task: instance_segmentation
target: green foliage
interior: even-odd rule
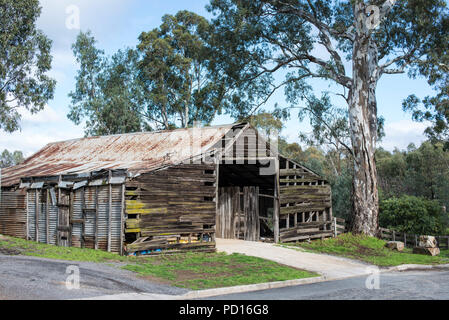
[[[206,124],[210,123],[217,113],[221,113],[221,104],[224,93],[224,88],[221,81],[213,78],[208,68],[212,56],[206,42],[210,35],[210,26],[208,21],[203,17],[188,11],[181,11],[174,15],[165,15],[159,28],[140,34],[138,48],[142,58],[139,62],[139,75],[144,87],[146,110],[146,114],[161,127],[166,129],[180,125],[186,127],[196,121]]]
[[[313,241],[310,243],[299,243],[298,246],[312,252],[316,252],[330,254],[360,260],[372,264],[380,266],[395,266],[405,264],[443,264],[448,263],[447,252],[442,252],[441,256],[431,256],[412,254],[411,248],[407,248],[402,252],[398,252],[385,248],[386,242],[377,238],[360,235],[355,235],[348,233],[340,235],[336,238],[330,238],[322,241],[320,240]],[[296,246],[290,246],[292,249]]]
[[[246,120],[254,127],[258,129],[258,131],[264,133],[267,137],[271,134],[277,134],[281,131],[284,126],[282,120],[277,117],[273,114],[265,111],[261,111],[256,114],[250,117]]]
[[[20,151],[9,152],[6,148],[1,154],[0,159],[0,168],[4,168],[16,165],[21,163],[24,161],[24,157],[22,152]]]
[[[393,153],[380,149],[376,151],[376,161],[377,165],[379,186],[382,191],[382,195],[384,199],[392,197],[399,197],[405,194],[424,198],[432,200],[438,200],[440,204],[449,208],[449,152],[444,149],[442,144],[433,144],[429,142],[425,142],[418,148],[411,144],[406,151],[395,150]]]
[[[20,128],[19,122],[21,117],[18,108],[23,107],[32,113],[36,113],[42,110],[47,102],[53,97],[56,82],[46,74],[51,68],[52,57],[50,53],[51,49],[51,41],[41,31],[36,28],[36,21],[40,15],[41,11],[38,0],[25,0],[21,1],[9,0],[0,0],[0,128],[8,132],[13,132]]]
[[[435,235],[444,234],[448,225],[447,222],[447,213],[443,211],[442,207],[438,202],[417,197],[405,195],[399,198],[392,198],[380,201],[380,214],[379,218],[381,227],[390,228],[396,231],[422,235]]]
[[[334,216],[339,217],[345,219],[347,223],[350,223],[352,218],[352,205],[351,207],[352,199],[352,176],[351,172],[345,169],[340,174],[336,175],[330,175],[328,179],[332,189],[332,211]]]
[[[72,102],[68,116],[75,124],[79,124],[86,119],[85,130],[86,135],[102,135],[135,132],[141,131],[146,126],[141,114],[141,107],[142,93],[141,86],[137,78],[137,66],[138,56],[136,52],[130,49],[120,50],[109,58],[105,57],[104,52],[95,47],[96,41],[90,32],[81,32],[72,47],[76,59],[80,66],[76,79],[76,89],[68,95]]]
[[[354,40],[351,36],[355,22],[353,1],[289,0],[285,1],[271,0],[256,1],[244,0],[211,0],[208,10],[213,14],[214,36],[209,39],[215,55],[213,67],[217,76],[225,79],[228,87],[233,88],[233,93],[228,96],[234,102],[234,112],[246,116],[266,101],[275,91],[284,88],[288,102],[294,107],[305,107],[312,114],[320,115],[322,110],[327,108],[329,94],[325,92],[318,98],[311,94],[309,80],[319,78],[333,82],[343,86],[349,86],[343,59],[351,60]],[[379,63],[380,71],[379,77],[386,73],[404,73],[408,66],[412,77],[423,75],[432,83],[441,79],[447,75],[448,34],[449,24],[447,4],[440,0],[400,0],[386,13],[386,18],[381,20],[381,25],[368,35],[377,55],[374,60]],[[328,57],[317,55],[317,46],[328,52]]]

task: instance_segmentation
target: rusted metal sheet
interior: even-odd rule
[[[29,158],[22,164],[2,170],[2,186],[9,186],[19,184],[21,178],[28,177],[59,176],[60,175],[85,173],[102,170],[121,169],[128,169],[131,175],[150,171],[158,168],[177,163],[207,151],[213,146],[234,126],[232,125],[210,127],[182,129],[166,131],[126,134],[85,138],[60,142],[51,143]]]
[[[84,247],[93,249],[95,245],[95,229],[98,228],[97,237],[98,249],[108,250],[109,222],[111,225],[110,247],[112,252],[120,253],[121,247],[122,221],[121,217],[122,211],[122,185],[111,185],[111,220],[109,221],[109,197],[108,192],[109,186],[99,186],[98,199],[98,211],[96,211],[96,187],[82,187],[73,191],[73,209],[69,222],[70,238],[68,242],[72,247],[82,247],[84,242]],[[44,243],[57,244],[58,220],[58,210],[65,210],[65,207],[58,207],[58,203],[47,202],[52,196],[46,194],[52,189],[28,189],[28,239],[36,242],[36,235],[39,243]],[[27,213],[26,215],[25,194],[22,190],[19,201],[8,192],[3,192],[7,199],[0,208],[0,233],[18,237],[25,238]],[[3,214],[4,210],[8,206],[14,208],[14,221]],[[36,212],[39,216],[36,222]],[[11,224],[13,221],[17,226]],[[36,202],[36,194],[38,197]]]
[[[0,234],[24,238],[26,234],[26,193],[22,190],[15,191],[1,191],[0,208]]]

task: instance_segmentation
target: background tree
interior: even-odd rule
[[[164,15],[161,26],[148,32],[144,32],[140,35],[138,49],[142,56],[139,66],[141,80],[144,85],[144,91],[146,99],[146,115],[161,128],[166,129],[177,126],[186,127],[197,121],[207,124],[211,122],[217,113],[221,113],[221,102],[225,93],[220,80],[213,80],[207,67],[211,58],[210,51],[207,46],[207,41],[210,34],[210,25],[206,19],[194,13],[187,11],[181,11],[174,15]]]
[[[73,52],[80,67],[76,77],[76,89],[69,94],[72,103],[68,118],[78,125],[86,119],[85,130],[86,135],[101,135],[136,132],[146,128],[145,120],[142,114],[142,88],[138,80],[138,73],[137,69],[138,53],[130,49],[120,50],[109,58],[105,56],[104,52],[96,47],[96,41],[89,31],[85,33],[81,32],[72,47]]]
[[[382,226],[396,231],[424,235],[445,235],[448,224],[447,214],[442,208],[438,201],[430,200],[420,197],[404,195],[398,198],[394,197],[380,202],[380,223]]]
[[[213,38],[215,75],[225,80],[227,86],[235,90],[229,96],[235,103],[235,108],[239,113],[250,114],[267,100],[280,88],[293,84],[298,92],[307,90],[307,79],[318,78],[330,81],[340,88],[340,95],[347,105],[353,167],[353,221],[352,228],[354,232],[375,235],[378,230],[378,197],[375,155],[378,132],[376,89],[378,82],[384,74],[397,74],[409,71],[411,76],[422,75],[428,78],[443,72],[440,57],[447,57],[449,20],[446,2],[439,0],[380,0],[376,1],[268,0],[259,1],[239,0],[212,0],[208,8],[215,16],[213,23],[215,29]],[[319,46],[326,51],[328,55],[318,56]],[[344,57],[351,63],[351,68],[346,67]]]
[[[449,151],[445,150],[442,143],[433,144],[429,141],[425,141],[418,149],[413,145],[409,146],[406,151],[400,151],[396,149],[393,153],[380,149],[376,154],[379,178],[379,185],[382,192],[382,198],[399,197],[403,195],[408,195],[422,197],[431,200],[438,200],[441,205],[449,207]]]
[[[6,148],[1,154],[0,157],[0,168],[4,168],[16,165],[21,163],[24,161],[24,157],[22,152],[20,151],[9,152]]]
[[[18,108],[23,107],[33,113],[40,111],[53,96],[56,82],[46,74],[51,68],[52,57],[50,53],[51,47],[51,42],[41,31],[36,28],[36,21],[42,11],[38,0],[25,0],[21,1],[7,0],[0,0],[0,128],[8,132],[13,132],[20,128],[19,122],[21,117]]]

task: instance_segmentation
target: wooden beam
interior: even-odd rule
[[[39,242],[39,196],[38,189],[35,189],[35,241],[38,242]]]
[[[124,228],[124,224],[125,218],[124,220],[125,210],[125,186],[124,182],[121,186],[121,203],[120,222],[121,227],[120,236],[120,255],[123,255],[124,253],[124,246],[123,248],[124,240],[124,232],[125,232]]]
[[[74,193],[73,189],[71,189],[69,195],[69,230],[68,239],[67,239],[69,247],[72,247],[72,236],[73,224],[72,222],[74,210]]]
[[[111,250],[112,224],[112,186],[110,182],[108,185],[108,230],[107,247],[107,251],[110,252]],[[108,176],[108,181],[111,181],[112,176],[112,172],[113,171],[109,170]]]
[[[99,188],[97,185],[95,188],[95,230],[94,247],[97,251],[98,247],[98,226],[99,204]]]
[[[56,190],[58,191],[57,204],[57,210],[56,229],[56,244],[58,247],[60,243],[59,240],[60,232],[59,232],[60,214],[60,209],[59,205],[61,201],[61,189],[59,188]],[[58,178],[58,186],[60,181],[62,181],[62,177],[61,174]]]
[[[26,192],[26,236],[25,240],[30,240],[29,229],[29,193],[27,189]]]
[[[82,220],[86,221],[85,220],[85,187],[83,186],[81,190],[81,214]],[[85,223],[83,222],[81,226],[81,235],[80,240],[82,249],[83,248],[85,248],[85,238],[84,240],[85,234]]]
[[[46,191],[46,243],[48,244],[50,243],[49,226],[49,222],[50,208],[49,203],[50,205],[50,191],[48,188]]]
[[[279,158],[277,157],[275,161],[275,172],[276,172],[274,184],[275,184],[274,193],[274,198],[273,223],[274,241],[275,243],[279,243],[279,215],[280,209],[279,188],[280,190],[279,181]]]

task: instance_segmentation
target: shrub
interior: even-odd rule
[[[428,200],[424,198],[404,195],[398,198],[395,197],[380,201],[380,214],[379,218],[380,226],[402,232],[425,235],[434,235],[445,234],[447,226],[447,220],[446,215],[441,206],[437,201]]]

